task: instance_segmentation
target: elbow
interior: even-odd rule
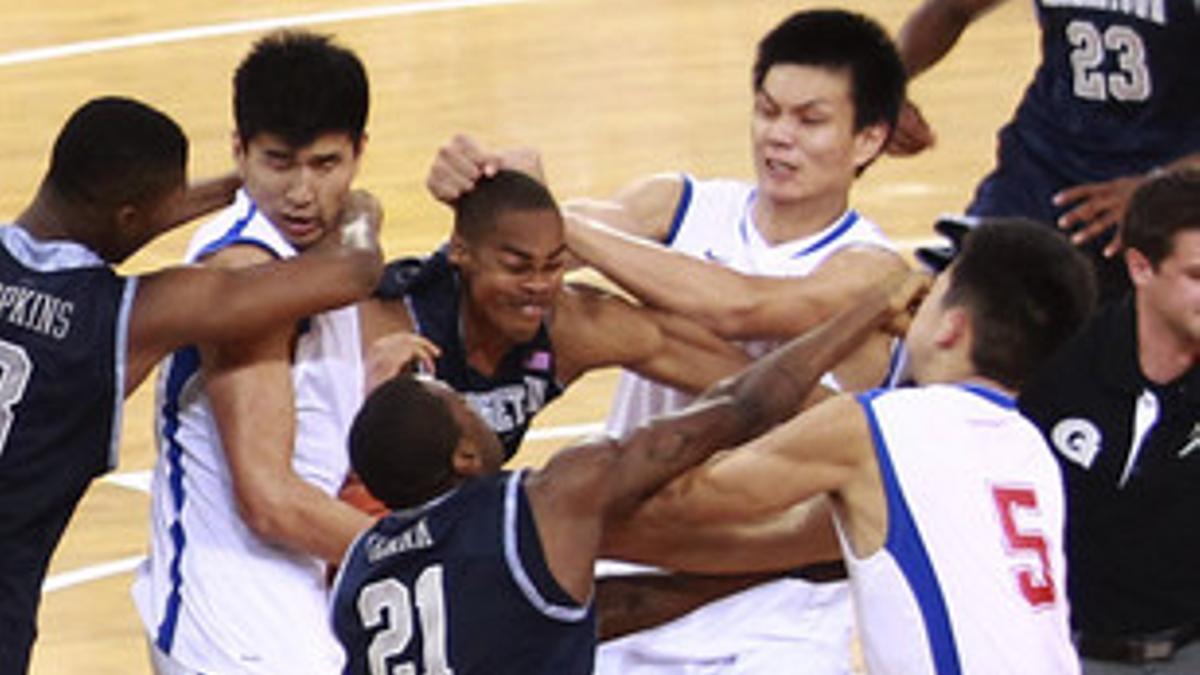
[[[272,490],[250,495],[238,494],[237,503],[239,514],[248,529],[261,539],[273,543],[284,543],[290,530],[289,523],[293,520],[289,517],[291,509],[281,494]]]

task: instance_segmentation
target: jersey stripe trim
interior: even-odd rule
[[[964,390],[980,397],[1007,410],[1016,410],[1017,406],[1016,400],[1012,396],[988,387],[981,385],[969,383],[961,383],[957,386]]]
[[[690,205],[694,191],[692,178],[687,175],[682,175],[683,184],[682,193],[679,200],[669,229],[667,235],[663,241],[663,245],[671,246],[677,236],[682,225]]]
[[[169,566],[171,587],[167,600],[167,605],[155,639],[155,645],[166,654],[170,655],[175,635],[182,601],[181,588],[183,581],[181,569],[183,554],[187,541],[182,522],[182,511],[186,498],[184,487],[183,448],[178,439],[180,403],[184,387],[198,371],[200,363],[199,353],[193,346],[178,351],[171,357],[166,382],[166,395],[162,410],[163,420],[163,440],[166,447],[165,459],[168,463],[168,483],[172,504],[175,509],[176,517],[169,530],[174,552]]]
[[[947,606],[926,548],[901,490],[878,419],[873,408],[873,401],[884,390],[874,390],[858,396],[869,423],[886,498],[888,527],[885,547],[892,555],[907,581],[921,612],[933,662],[938,675],[961,675],[962,669]]]
[[[843,217],[843,218],[822,237],[817,241],[801,250],[791,255],[792,258],[800,258],[811,254],[831,244],[853,227],[858,221],[860,217],[856,210],[850,209]]]
[[[520,559],[517,538],[518,490],[524,477],[524,471],[516,471],[508,476],[505,491],[503,523],[503,538],[505,558],[513,580],[531,605],[545,616],[559,621],[578,623],[586,618],[589,609],[585,606],[579,607],[559,605],[552,603],[544,598],[528,575]]]
[[[111,471],[117,467],[119,456],[119,447],[123,416],[125,388],[125,381],[127,370],[129,320],[137,288],[138,280],[135,276],[124,279],[124,287],[116,321],[114,346],[114,409],[111,417],[110,444],[107,469]]]
[[[258,212],[256,203],[250,201],[247,211],[242,217],[235,221],[225,233],[205,246],[194,256],[194,260],[200,260],[224,248],[237,243],[255,244],[271,250],[260,242],[250,239],[243,239],[242,234]]]

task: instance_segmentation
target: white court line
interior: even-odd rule
[[[85,41],[16,51],[0,54],[0,67],[43,61],[87,54],[168,43],[181,42],[240,34],[264,32],[274,29],[420,14],[496,5],[514,4],[531,0],[429,0],[402,4],[394,4],[308,14],[209,25]]]
[[[84,567],[77,570],[61,573],[47,577],[43,584],[43,592],[48,593],[68,588],[74,586],[133,571],[145,557],[139,555]]]

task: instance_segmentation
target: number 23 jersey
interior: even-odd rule
[[[1035,0],[1041,31],[1042,61],[1017,113],[1015,127],[1024,143],[1038,156],[1075,180],[1098,180],[1120,175],[1143,172],[1181,156],[1200,151],[1200,68],[1194,67],[1200,60],[1200,5],[1193,0],[1141,0],[1134,2],[1094,2],[1083,0]]]

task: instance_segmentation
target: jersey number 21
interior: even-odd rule
[[[382,627],[370,643],[367,656],[371,675],[454,675],[446,657],[446,617],[443,588],[443,569],[441,565],[433,565],[424,569],[416,580],[414,594],[398,579],[388,578],[370,583],[360,591],[357,604],[360,619],[366,629]],[[423,671],[418,673],[417,666],[410,662],[400,663],[389,669],[388,660],[405,651],[413,636],[413,620],[414,608],[421,632]]]

